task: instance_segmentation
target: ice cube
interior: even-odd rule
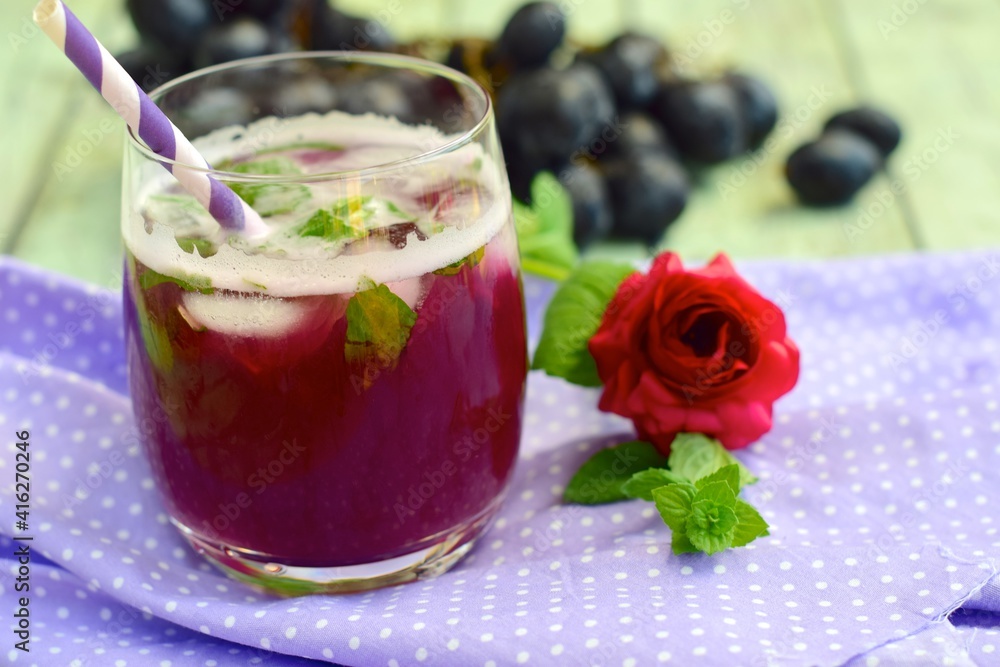
[[[288,335],[302,322],[309,307],[294,301],[266,296],[240,296],[191,292],[184,295],[183,304],[190,318],[205,328],[228,335],[246,337],[261,337],[270,338]]]
[[[423,277],[418,277],[400,281],[385,283],[390,291],[402,300],[413,310],[417,310],[425,296],[425,291],[423,285]]]

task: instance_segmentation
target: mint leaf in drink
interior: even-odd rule
[[[715,472],[726,466],[736,464],[740,469],[740,487],[755,483],[758,479],[727,450],[718,441],[701,434],[683,433],[677,436],[671,444],[669,467],[672,472],[692,480],[698,480]]]
[[[331,207],[331,213],[336,217],[342,220],[347,224],[352,227],[362,230],[364,229],[364,224],[372,217],[375,212],[371,196],[351,196],[336,201]]]
[[[665,458],[651,444],[637,441],[632,441],[599,451],[584,463],[568,483],[564,496],[566,502],[589,505],[610,503],[628,499],[621,486],[638,471],[661,466],[665,463]]]
[[[668,470],[661,468],[651,468],[636,473],[622,485],[622,493],[630,498],[636,498],[650,501],[654,500],[652,493],[655,489],[672,484],[683,483],[690,483],[688,480]]]
[[[344,355],[349,363],[367,366],[360,385],[367,389],[378,375],[367,371],[374,369],[378,371],[394,368],[399,356],[407,343],[417,315],[405,302],[384,285],[378,285],[366,279],[360,290],[349,300],[346,311],[347,321],[347,338]]]
[[[283,157],[275,157],[262,160],[252,160],[233,164],[227,167],[229,171],[234,173],[260,175],[298,175],[302,173],[298,166],[290,159]]]
[[[358,239],[367,235],[366,223],[374,213],[371,203],[371,197],[356,196],[341,199],[336,202],[328,209],[319,209],[302,225],[294,231],[299,237],[315,237],[334,242],[346,239]]]
[[[214,291],[210,277],[190,274],[184,274],[180,276],[170,276],[159,273],[151,269],[147,268],[143,270],[138,279],[140,287],[144,290],[147,290],[158,285],[165,283],[173,283],[177,285],[182,289],[190,292],[197,291],[203,294],[212,294]]]
[[[596,387],[601,385],[595,362],[588,349],[588,341],[597,331],[603,314],[621,282],[635,270],[631,265],[603,261],[589,261],[581,264],[557,290],[546,311],[542,335],[535,354],[532,367],[579,385]]]
[[[346,146],[327,142],[315,141],[313,142],[303,142],[292,144],[288,144],[259,150],[256,154],[261,155],[272,154],[278,152],[307,151],[320,151],[332,153],[344,151]]]
[[[769,525],[752,505],[738,499],[734,509],[737,521],[730,547],[739,547],[744,546],[758,538],[769,535]]]
[[[201,258],[207,258],[215,255],[218,251],[218,246],[212,241],[208,239],[197,237],[179,237],[175,239],[180,248],[189,254],[197,253]]]
[[[291,183],[274,183],[230,182],[229,186],[264,218],[292,212],[311,198],[311,194],[308,188],[302,185]],[[302,173],[298,166],[288,158],[274,157],[266,159],[242,162],[226,167],[231,172],[240,174],[269,176],[280,175],[296,176]]]
[[[141,337],[145,351],[154,368],[163,373],[168,373],[172,370],[174,362],[170,336],[165,326],[151,320],[148,312],[141,303],[137,309]]]
[[[386,201],[386,207],[388,211],[408,222],[416,222],[417,218],[411,214],[406,212],[393,202],[389,201]]]
[[[473,267],[479,264],[485,254],[485,245],[477,250],[463,258],[446,266],[434,271],[435,274],[447,276],[454,275],[460,272],[463,266],[467,266]]]
[[[150,195],[146,201],[143,214],[147,221],[155,221],[163,225],[177,230],[196,229],[211,218],[203,206],[192,196],[184,194],[164,194]]]
[[[528,206],[514,199],[513,212],[518,235],[522,267],[526,271],[558,280],[565,278],[578,260],[579,254],[572,237],[573,229],[572,203],[570,197],[554,175],[547,172],[540,172],[531,184],[532,205]]]
[[[318,237],[330,241],[336,241],[348,238],[359,238],[363,235],[326,209],[320,209],[311,216],[308,221],[296,230],[297,235],[301,237]]]
[[[290,213],[296,210],[312,198],[309,189],[302,185],[295,184],[230,182],[227,184],[258,213],[263,217],[270,217]]]

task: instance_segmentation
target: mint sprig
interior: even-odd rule
[[[753,506],[739,498],[740,490],[758,479],[717,441],[700,434],[679,434],[672,443],[670,457],[666,460],[648,443],[632,442],[600,451],[583,464],[566,488],[565,500],[580,504],[603,504],[631,498],[653,501],[664,522],[672,530],[672,549],[674,553],[703,552],[710,555],[731,548],[743,546],[760,537],[768,535],[768,524]],[[622,461],[625,454],[628,466]],[[626,478],[626,470],[632,471]]]
[[[581,264],[559,287],[546,310],[542,334],[533,361],[533,368],[543,370],[550,375],[563,378],[578,385],[596,387],[601,385],[595,362],[588,348],[589,341],[599,327],[603,314],[622,281],[636,270],[631,265],[604,261],[589,261]]]

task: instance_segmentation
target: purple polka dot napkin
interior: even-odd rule
[[[755,263],[741,267],[750,281],[787,310],[790,332],[802,350],[802,379],[794,392],[777,404],[774,430],[739,456],[762,480],[747,492],[772,525],[772,537],[713,557],[670,554],[670,534],[649,503],[629,502],[599,507],[563,506],[559,496],[573,472],[596,448],[632,437],[629,422],[596,411],[597,394],[535,373],[530,378],[521,460],[507,502],[493,527],[460,565],[440,578],[362,594],[281,599],[263,596],[221,576],[187,547],[167,521],[139,449],[125,386],[119,297],[7,259],[0,261],[0,531],[0,584],[7,625],[17,630],[19,562],[11,536],[30,535],[30,654],[14,649],[17,634],[6,632],[0,654],[16,665],[201,666],[308,664],[315,661],[355,666],[449,665],[757,665],[998,664],[1000,605],[998,507],[1000,498],[1000,253],[964,253],[801,263]],[[31,507],[28,531],[14,529],[16,431],[30,430]],[[533,340],[553,285],[530,278],[525,282]]]

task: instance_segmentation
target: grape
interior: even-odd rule
[[[843,204],[850,200],[872,177],[881,164],[881,157],[875,146],[867,140],[847,131],[832,128],[819,139],[805,144],[792,153],[787,162],[786,171],[788,181],[804,204],[822,206]]]

